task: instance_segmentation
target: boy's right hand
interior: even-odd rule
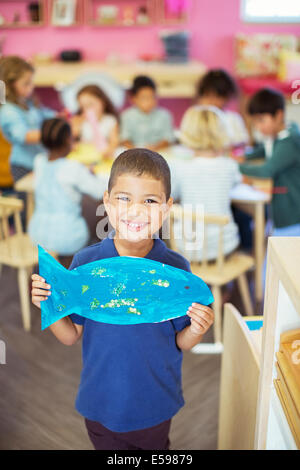
[[[32,274],[31,278],[32,280],[32,288],[31,292],[32,296],[32,303],[39,308],[41,308],[41,306],[40,302],[45,300],[51,295],[51,291],[50,290],[51,286],[45,282],[47,281],[37,274]]]

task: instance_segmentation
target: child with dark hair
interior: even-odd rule
[[[197,103],[201,105],[210,105],[215,106],[224,111],[228,126],[231,132],[231,146],[234,147],[248,143],[249,137],[245,124],[241,116],[236,112],[225,109],[230,100],[237,97],[238,93],[238,89],[236,83],[229,73],[222,69],[214,69],[209,71],[203,76],[198,85],[197,92]]]
[[[100,200],[104,187],[103,182],[97,177],[91,174],[87,168],[79,162],[65,158],[71,150],[73,141],[70,125],[63,119],[55,118],[44,121],[41,130],[41,139],[44,146],[48,150],[48,154],[41,154],[37,156],[34,164],[35,182],[35,210],[29,224],[28,231],[33,242],[40,245],[47,250],[53,251],[62,256],[69,256],[85,246],[89,239],[89,232],[87,224],[81,214],[81,204],[82,192]]]
[[[252,117],[254,127],[265,136],[271,137],[273,142],[269,157],[267,158],[265,145],[261,144],[252,152],[246,156],[247,160],[258,158],[262,159],[262,165],[251,165],[246,162],[240,165],[240,171],[245,175],[264,178],[271,178],[273,181],[273,194],[271,206],[274,228],[272,236],[300,236],[300,133],[298,128],[295,124],[288,126],[285,121],[285,102],[284,97],[280,92],[266,88],[257,92],[251,99],[248,106],[249,113]]]
[[[145,147],[151,150],[158,150],[166,147],[174,142],[173,124],[171,114],[165,109],[158,107],[156,93],[156,85],[152,79],[146,76],[139,76],[134,79],[132,87],[130,91],[131,99],[133,106],[125,110],[121,115],[121,144],[127,148],[138,147]]]
[[[115,325],[98,322],[73,314],[58,321],[50,326],[51,331],[64,345],[73,345],[83,336],[83,368],[75,407],[84,417],[90,439],[97,450],[147,450],[169,449],[169,432],[172,418],[184,404],[181,381],[182,350],[189,350],[200,341],[213,322],[213,310],[198,303],[193,303],[182,317],[159,323],[147,323],[135,325]],[[124,152],[114,161],[107,189],[104,193],[103,199],[109,220],[114,229],[105,239],[78,252],[74,257],[70,269],[101,259],[122,256],[144,257],[190,272],[190,264],[184,257],[168,248],[157,235],[172,206],[170,172],[167,162],[160,154],[146,149],[132,149]],[[51,295],[50,287],[46,280],[35,274],[32,278],[32,301],[37,307]]]

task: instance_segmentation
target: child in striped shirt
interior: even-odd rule
[[[176,161],[170,165],[172,177],[172,196],[175,200],[179,200],[182,205],[187,204],[191,205],[194,211],[198,205],[202,205],[205,214],[229,216],[230,221],[224,228],[223,240],[224,254],[228,254],[235,250],[239,244],[238,228],[233,219],[230,204],[230,193],[233,186],[241,181],[241,176],[236,162],[225,155],[225,150],[230,144],[230,135],[223,112],[214,106],[193,106],[186,111],[181,124],[180,135],[180,141],[194,151],[194,159],[187,161]],[[219,238],[219,231],[217,226],[209,225],[206,232],[206,242],[207,260],[217,259]],[[202,247],[195,244],[195,249],[191,249],[191,243],[186,254],[190,261],[200,261],[202,257]],[[175,233],[181,228],[174,226]],[[201,226],[196,229],[201,231]],[[178,236],[178,241],[182,238]]]

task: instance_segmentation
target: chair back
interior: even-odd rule
[[[11,258],[18,256],[22,256],[22,247],[21,240],[23,236],[23,230],[22,226],[20,213],[23,208],[23,201],[17,198],[13,197],[6,197],[0,196],[0,242],[2,246],[5,250],[5,255]],[[9,217],[13,216],[14,223],[15,233],[11,234],[9,223]],[[16,243],[17,239],[19,239],[21,243]],[[18,253],[15,253],[17,249]]]
[[[195,211],[184,209],[180,204],[173,204],[170,214],[170,245],[172,250],[179,252],[185,257],[189,258],[186,246],[191,243],[191,239],[187,237],[187,232],[184,228],[184,223],[189,222],[195,231],[200,224],[203,224],[202,260],[198,262],[204,266],[208,265],[207,252],[207,238],[206,234],[208,225],[213,225],[218,227],[218,253],[216,263],[220,271],[222,270],[224,263],[224,257],[223,236],[224,226],[230,222],[230,216],[204,214],[200,214]],[[181,243],[179,244],[174,232],[174,225],[176,221],[180,221],[183,227]]]

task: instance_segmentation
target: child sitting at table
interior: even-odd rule
[[[244,174],[250,176],[264,178],[271,178],[273,181],[273,195],[271,205],[271,209],[274,228],[271,236],[300,236],[300,133],[298,128],[295,124],[287,126],[285,120],[285,101],[284,97],[280,92],[266,88],[257,92],[251,99],[248,106],[249,113],[252,118],[254,126],[264,135],[274,139],[270,158],[266,158],[266,150],[264,145],[259,145],[252,153],[246,154],[246,159],[249,160],[258,158],[262,159],[262,165],[253,165],[246,162],[240,165],[240,171]]]
[[[96,85],[87,85],[78,92],[77,97],[79,108],[78,114],[72,117],[71,121],[73,136],[84,143],[93,144],[96,150],[102,158],[113,158],[119,142],[119,119],[118,114],[111,101],[102,90]]]
[[[34,86],[33,82],[34,74],[34,70],[33,66],[21,58],[16,56],[7,56],[0,59],[0,78],[5,84],[5,97],[6,103],[0,106],[0,126],[5,137],[12,146],[10,158],[10,164],[11,172],[14,182],[19,180],[33,169],[34,160],[37,154],[44,150],[41,144],[41,126],[44,119],[54,117],[55,112],[40,105],[37,99],[34,95]]]
[[[216,107],[210,106],[193,106],[185,112],[180,129],[180,141],[194,151],[194,157],[188,161],[175,160],[170,166],[172,177],[172,194],[173,198],[180,201],[181,205],[187,204],[192,206],[192,210],[196,210],[196,206],[201,204],[205,214],[230,216],[230,221],[224,228],[223,240],[224,254],[227,255],[237,248],[239,241],[238,229],[233,219],[230,206],[231,197],[230,193],[233,186],[241,181],[241,176],[239,172],[237,163],[231,158],[224,156],[224,152],[230,143],[230,138],[224,113]],[[219,232],[217,226],[209,225],[206,232],[206,244],[207,260],[215,260],[218,254]],[[192,261],[202,261],[202,249],[198,247],[193,248],[191,242],[188,259]],[[175,225],[174,231],[181,228]],[[196,229],[201,231],[201,226]]]
[[[133,85],[130,91],[132,106],[121,113],[121,144],[127,148],[138,147],[144,147],[153,150],[159,150],[167,147],[174,142],[174,138],[172,117],[168,110],[158,107],[156,92],[156,86],[153,80],[146,76],[139,76],[134,79]]]
[[[249,136],[243,119],[240,114],[231,110],[227,110],[226,107],[231,99],[235,98],[238,92],[236,83],[229,73],[221,69],[213,69],[203,76],[199,83],[197,93],[197,103],[201,105],[212,105],[224,111],[224,116],[227,120],[231,135],[230,143],[231,147],[236,147],[244,145],[249,142]]]
[[[34,167],[35,177],[35,210],[29,224],[28,232],[33,242],[41,245],[44,249],[52,251],[64,257],[70,256],[86,245],[89,240],[89,233],[87,225],[81,213],[81,204],[82,192],[96,199],[101,198],[107,178],[103,177],[103,181],[98,177],[92,175],[86,167],[77,161],[64,158],[72,149],[72,137],[70,125],[65,120],[56,118],[44,121],[42,128],[42,143],[48,151],[48,155],[42,153],[36,158]]]

